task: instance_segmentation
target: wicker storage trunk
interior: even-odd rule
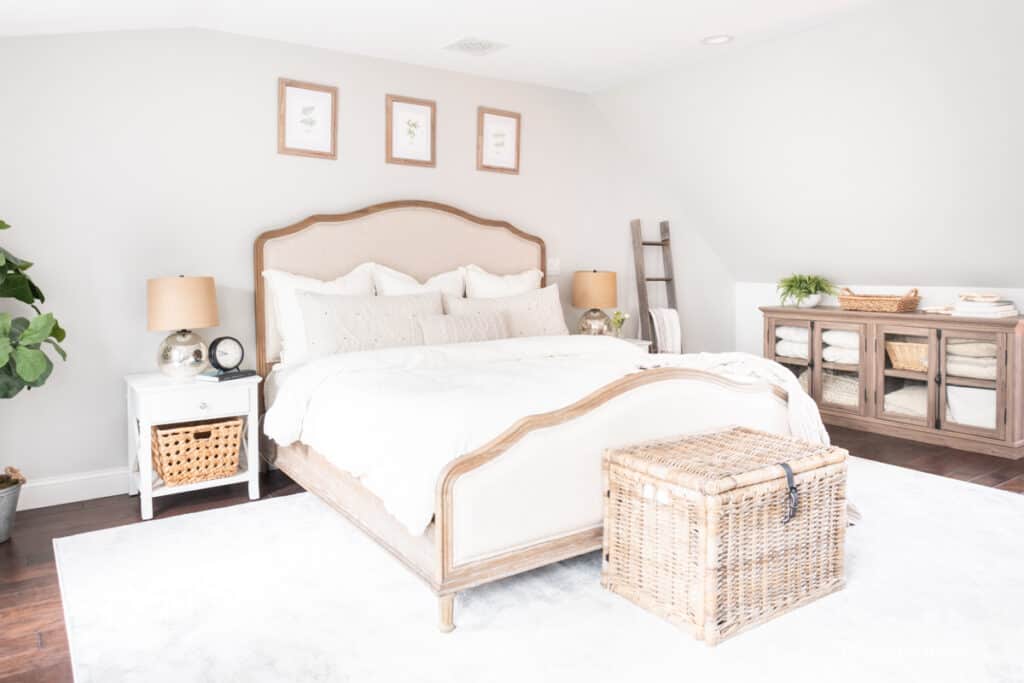
[[[606,451],[603,464],[605,486],[604,551],[601,585],[680,626],[712,645],[753,625],[757,625],[844,586],[844,543],[846,523],[846,451],[743,428],[734,429],[645,443]],[[789,465],[796,494],[796,507],[790,519],[792,497],[786,470],[780,463]]]

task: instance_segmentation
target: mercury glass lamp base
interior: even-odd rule
[[[580,334],[599,335],[609,335],[613,334],[613,330],[609,316],[601,310],[596,308],[592,308],[583,314],[580,319],[577,330]]]
[[[169,377],[182,380],[191,378],[201,373],[209,367],[207,345],[200,336],[189,330],[180,330],[170,334],[162,342],[158,350],[157,363],[160,370],[163,374]]]

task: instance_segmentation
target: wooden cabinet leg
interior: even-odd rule
[[[454,630],[454,610],[455,594],[439,596],[439,628],[442,633],[449,633]]]

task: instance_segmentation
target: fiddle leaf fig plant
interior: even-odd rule
[[[15,316],[8,312],[0,312],[0,398],[12,398],[23,390],[40,387],[47,381],[53,369],[53,363],[42,348],[45,343],[65,361],[66,353],[60,345],[66,334],[52,313],[42,313],[36,304],[45,302],[45,295],[26,273],[33,263],[17,257],[0,246],[0,298],[14,299],[31,307],[37,314],[33,317]],[[10,225],[0,220],[0,230],[10,229]]]

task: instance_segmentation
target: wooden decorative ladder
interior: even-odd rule
[[[644,241],[642,233],[642,225],[640,219],[635,219],[630,222],[631,227],[636,279],[637,283],[641,337],[654,343],[649,312],[648,284],[652,282],[665,282],[668,307],[678,310],[675,292],[669,221],[660,221],[660,241]],[[664,277],[647,277],[645,263],[644,247],[657,247],[662,251]]]

